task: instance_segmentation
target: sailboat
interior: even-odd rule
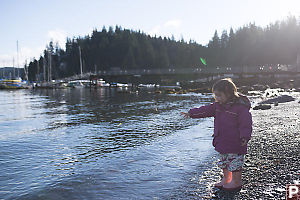
[[[87,80],[73,80],[71,81],[69,81],[67,86],[69,87],[76,88],[83,88],[91,82]],[[80,79],[83,77],[83,64],[82,60],[81,49],[79,45],[78,47],[79,53],[80,69]]]
[[[22,80],[19,76],[19,59],[18,44],[18,40],[17,43],[17,57],[18,75],[16,78],[15,74],[14,57],[13,60],[13,77],[10,78],[12,79],[6,79],[0,80],[0,89],[27,89],[30,87],[27,84],[27,82],[23,81]]]
[[[5,79],[0,81],[0,89],[28,89],[29,87],[25,84],[24,83],[22,80],[18,79]]]

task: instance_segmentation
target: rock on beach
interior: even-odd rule
[[[280,102],[281,103],[285,103],[288,102],[295,101],[295,98],[289,95],[281,95],[281,96],[273,98],[259,102],[258,105],[257,105],[252,109],[255,110],[264,110],[271,109],[271,105],[269,104],[274,104],[274,106],[278,106]]]
[[[284,103],[292,101],[296,100],[295,99],[294,97],[287,95],[283,95],[281,96],[267,100],[261,102],[258,104],[269,104],[280,103]]]

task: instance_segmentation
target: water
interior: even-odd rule
[[[213,119],[184,119],[179,113],[194,107],[206,104],[212,101],[212,95],[190,94],[178,95],[156,94],[146,90],[135,93],[129,93],[116,89],[100,89],[96,90],[82,89],[64,89],[60,90],[33,90],[0,91],[0,199],[163,199],[171,197],[174,192],[189,186],[192,174],[199,173],[199,166],[204,165],[215,154],[211,144],[213,128]]]

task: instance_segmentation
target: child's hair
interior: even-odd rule
[[[236,86],[233,82],[231,78],[225,78],[218,81],[214,84],[212,88],[212,92],[219,91],[217,92],[222,92],[227,96],[228,96],[230,100],[234,100],[239,97]]]

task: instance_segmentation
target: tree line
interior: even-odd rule
[[[225,30],[220,34],[216,31],[206,47],[193,41],[175,40],[173,36],[171,38],[167,37],[156,36],[152,37],[144,32],[125,29],[119,26],[107,28],[103,27],[101,31],[95,30],[89,35],[82,37],[67,38],[65,49],[60,48],[59,46],[51,41],[39,59],[34,59],[24,68],[28,70],[28,79],[31,81],[57,79],[72,76],[80,73],[80,53],[84,73],[102,70],[109,70],[115,68],[123,70],[130,69],[153,69],[164,68],[171,69],[204,67],[204,63],[200,61],[200,57],[206,59],[207,67],[226,66],[253,66],[267,64],[296,64],[297,55],[300,53],[300,24],[294,16],[287,17],[287,19],[273,23],[263,28],[255,25],[255,23],[250,23],[236,30],[230,29],[229,33]]]

